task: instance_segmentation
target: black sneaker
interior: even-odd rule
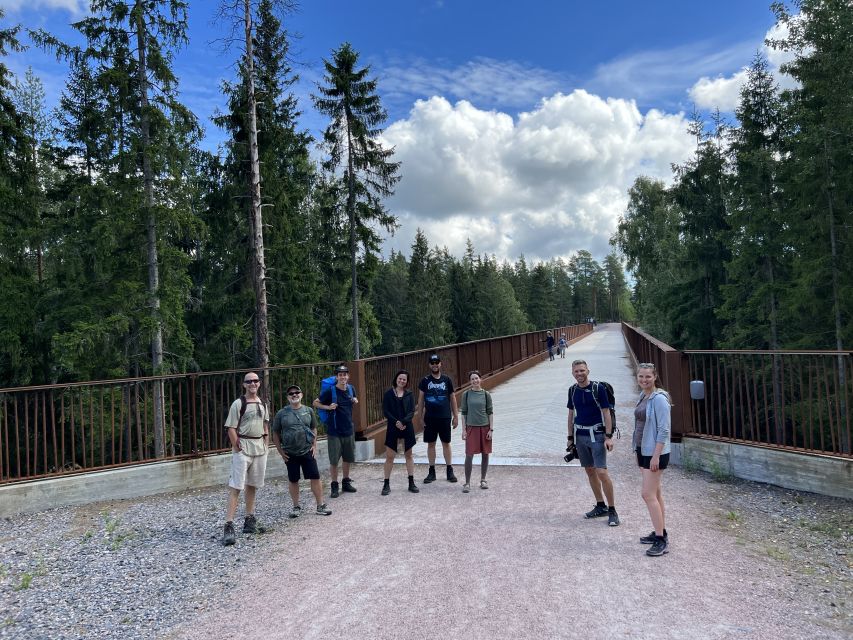
[[[643,544],[650,544],[648,545],[654,544],[657,538],[655,531],[653,531],[646,536],[640,537],[640,543]],[[668,534],[666,530],[664,530],[663,538],[668,541]]]
[[[389,481],[386,480],[383,485],[382,492],[381,490],[381,495],[385,496],[390,494],[390,486]]]
[[[289,517],[294,519],[299,517],[302,515],[303,511],[301,506],[297,504],[293,506],[289,514]]]
[[[410,477],[409,482],[408,491],[414,493],[419,493],[419,489],[415,484],[414,479]]]
[[[453,467],[448,466],[447,469],[447,481],[452,483],[456,483],[457,479],[452,468]]]
[[[236,541],[236,537],[233,522],[227,522],[224,527],[224,533],[222,542],[224,546],[229,546],[234,545]]]
[[[608,512],[608,525],[612,527],[618,526],[620,523],[620,521],[616,511],[614,510]]]
[[[592,510],[586,513],[584,517],[588,519],[596,518],[606,516],[609,514],[608,509],[605,505],[601,504],[597,504]]]
[[[343,478],[342,483],[342,491],[349,493],[354,493],[358,490],[353,486],[351,478]]]
[[[646,550],[646,555],[655,557],[663,555],[668,553],[668,540],[663,537],[656,537],[654,542],[650,548]]]
[[[256,534],[258,531],[257,525],[257,521],[254,515],[248,515],[245,517],[244,524],[242,529],[242,533],[247,534]]]
[[[434,482],[436,479],[435,471],[433,467],[430,467],[429,471],[426,477],[424,478],[423,483],[426,484]]]
[[[333,498],[338,498],[339,496],[339,486],[338,482],[334,481],[332,482],[331,483],[331,488],[330,497]]]

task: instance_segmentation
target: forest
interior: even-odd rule
[[[8,24],[0,11],[0,333],[0,387],[6,387],[322,361],[374,355],[580,322],[632,318],[632,304],[621,259],[615,251],[600,264],[588,252],[528,265],[522,255],[512,264],[478,253],[472,243],[459,259],[418,232],[409,256],[394,252],[383,258],[382,232],[392,232],[399,222],[384,204],[405,170],[378,141],[386,118],[375,79],[349,43],[342,43],[324,63],[325,75],[309,105],[299,104],[292,89],[297,79],[285,19],[292,5],[278,0],[224,2],[220,11],[232,29],[237,78],[222,85],[222,108],[212,124],[227,134],[220,154],[202,149],[203,123],[183,104],[172,61],[187,42],[187,3],[179,0],[145,1],[97,0],[88,16],[73,25],[83,45],[64,42],[51,33]],[[47,109],[43,82],[31,71],[17,78],[3,59],[28,47],[41,47],[69,67],[67,81],[56,109]],[[320,141],[299,126],[299,115],[310,107],[329,119]]]
[[[696,152],[686,163],[674,166],[671,185],[639,176],[629,191],[629,204],[610,243],[621,251],[634,278],[633,299],[641,325],[661,340],[681,349],[849,349],[853,335],[853,215],[853,4],[845,0],[802,0],[793,14],[780,3],[771,5],[785,36],[767,45],[792,54],[793,59],[781,69],[794,80],[795,87],[781,91],[765,58],[760,52],[751,62],[732,123],[716,113],[708,123],[695,116],[691,131],[696,137]]]

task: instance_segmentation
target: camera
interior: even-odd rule
[[[570,463],[573,460],[578,456],[576,447],[574,443],[571,443],[566,449],[567,454],[563,458],[566,463]]]

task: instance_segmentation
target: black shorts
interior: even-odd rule
[[[408,423],[402,431],[392,424],[387,427],[385,439],[385,446],[391,449],[397,450],[400,438],[404,440],[404,452],[409,450],[416,444],[416,440],[413,423]]]
[[[643,456],[641,453],[641,448],[637,446],[636,451],[638,466],[645,469],[650,469],[650,463],[652,456]],[[668,465],[670,454],[666,453],[659,456],[659,470],[666,469]]]
[[[318,466],[315,457],[309,453],[303,456],[297,456],[289,455],[286,464],[288,475],[288,480],[292,483],[297,483],[300,479],[300,470],[302,473],[302,477],[307,480],[314,480],[320,478]]]
[[[450,443],[451,439],[451,418],[444,418],[426,417],[424,420],[424,427],[423,434],[425,443],[435,443],[439,437],[442,443]]]

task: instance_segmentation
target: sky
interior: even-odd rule
[[[422,229],[431,243],[461,257],[469,237],[478,253],[514,262],[521,254],[529,262],[569,256],[584,249],[600,260],[610,251],[609,240],[626,208],[628,189],[639,174],[670,181],[672,164],[684,163],[695,149],[695,141],[687,133],[687,122],[694,109],[733,111],[746,68],[759,50],[765,52],[774,70],[787,59],[785,53],[765,49],[764,40],[775,27],[768,0],[720,0],[714,4],[681,0],[585,2],[564,0],[305,0],[283,21],[294,38],[293,53],[300,81],[294,88],[303,114],[299,124],[319,138],[328,121],[313,109],[310,97],[323,77],[322,61],[344,42],[349,42],[371,70],[388,117],[382,139],[401,163],[401,180],[386,206],[397,218],[401,227],[384,241],[384,254],[394,249],[409,255],[417,228]],[[237,53],[222,47],[229,25],[215,21],[217,2],[189,1],[189,45],[175,55],[182,101],[196,113],[206,130],[205,147],[216,151],[224,136],[209,120],[214,111],[225,108],[220,82],[233,78]],[[19,23],[26,28],[44,28],[66,39],[75,36],[68,24],[86,15],[88,3],[80,0],[0,0],[6,14],[2,26]],[[50,56],[33,48],[6,60],[9,67],[22,77],[29,65],[45,84],[49,106],[55,105],[65,82],[65,68]]]

